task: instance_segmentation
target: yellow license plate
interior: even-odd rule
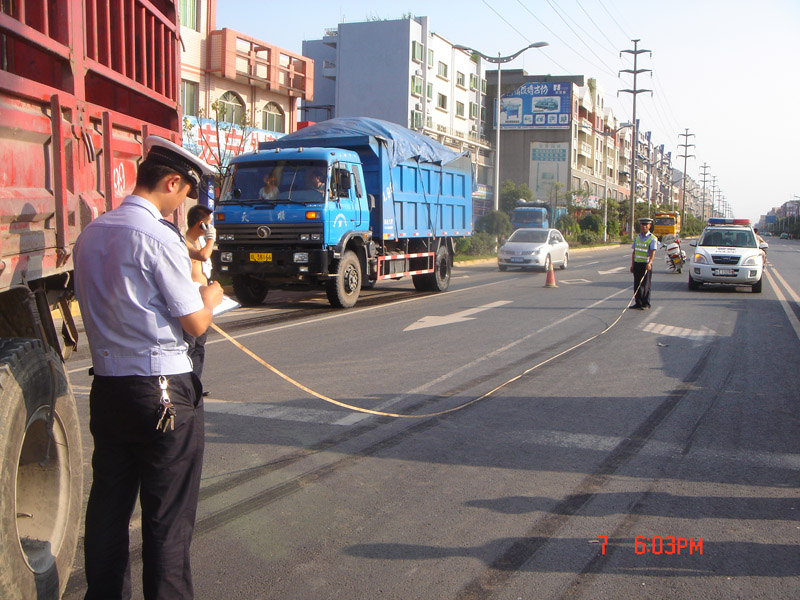
[[[250,253],[250,262],[272,262],[272,253]]]

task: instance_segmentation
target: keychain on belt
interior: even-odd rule
[[[159,376],[159,385],[161,389],[161,393],[160,404],[158,412],[159,417],[156,425],[156,429],[166,433],[168,428],[174,431],[174,420],[176,413],[173,403],[170,401],[167,390],[168,382],[165,376]]]

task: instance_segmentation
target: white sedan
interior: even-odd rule
[[[506,271],[509,267],[530,268],[538,268],[548,271],[551,264],[566,270],[569,259],[569,245],[558,230],[554,229],[532,228],[521,228],[514,231],[507,241],[498,251],[498,266],[500,271]]]

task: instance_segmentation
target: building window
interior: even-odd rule
[[[466,88],[466,83],[465,74],[460,72],[457,72],[456,83],[456,85],[462,88]]]
[[[434,52],[431,48],[428,51],[428,68],[432,68],[434,64]]]
[[[444,110],[447,110],[447,101],[448,99],[446,95],[439,93],[437,96],[437,108]]]
[[[478,117],[478,106],[475,102],[470,102],[469,105],[470,114],[470,118],[475,119]]]
[[[427,116],[426,119],[426,127],[430,129],[434,128],[433,127],[433,120],[431,116]]]
[[[228,91],[223,94],[217,102],[216,115],[217,120],[221,122],[226,122],[234,124],[244,124],[246,112],[244,103],[240,96],[234,92]]]
[[[438,76],[443,78],[444,79],[448,79],[448,65],[442,62],[438,62]]]
[[[482,80],[481,81],[481,92],[485,94],[486,92],[486,80],[484,79]]]
[[[423,48],[422,44],[416,41],[412,41],[412,59],[417,62],[422,62],[423,58]]]
[[[433,84],[428,82],[427,86],[426,95],[428,99],[432,100],[433,98]]]
[[[197,117],[198,111],[198,93],[199,83],[182,80],[181,83],[181,94],[183,115]]]
[[[267,130],[279,133],[285,133],[285,116],[281,107],[277,103],[270,102],[265,107],[262,113],[262,127]]]
[[[411,77],[411,92],[413,95],[422,96],[422,91],[423,81],[421,77],[415,75]]]
[[[199,0],[180,0],[179,9],[180,25],[196,31],[199,31],[198,15],[197,5]]]
[[[423,117],[421,112],[412,109],[410,116],[410,123],[409,127],[412,129],[418,129],[422,127],[422,119]]]
[[[461,118],[465,118],[465,106],[464,102],[456,101],[456,116]]]
[[[471,90],[477,90],[479,85],[479,78],[477,74],[470,74],[470,86],[469,86]]]

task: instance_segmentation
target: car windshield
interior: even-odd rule
[[[742,229],[722,229],[717,228],[705,230],[699,242],[700,246],[724,247],[753,248],[757,247],[755,237],[752,230]]]
[[[513,232],[508,241],[510,242],[525,243],[545,243],[548,238],[548,230],[529,230],[519,229]]]
[[[273,161],[261,163],[248,162],[234,164],[229,175],[223,184],[220,203],[234,203],[285,202],[312,203],[324,202],[327,183],[327,167],[325,163],[314,161]]]

